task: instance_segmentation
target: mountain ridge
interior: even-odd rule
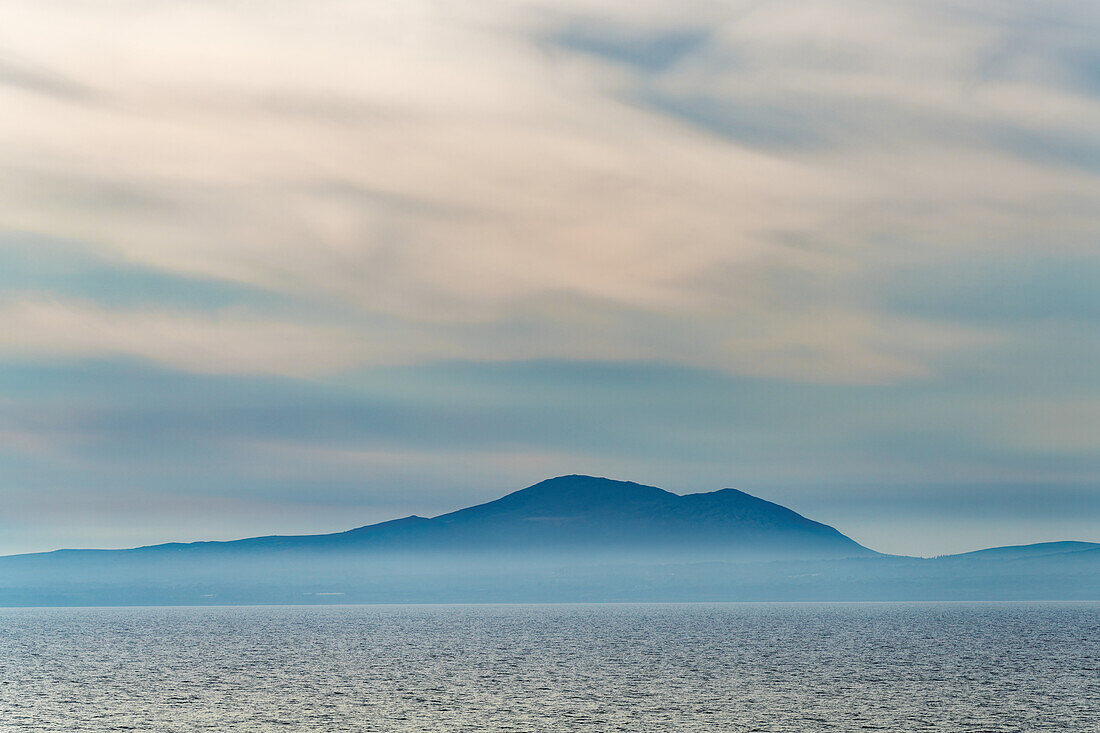
[[[67,550],[0,557],[0,605],[155,605],[224,603],[384,603],[649,601],[971,600],[1100,599],[1100,543],[1063,542],[996,548],[929,559],[887,555],[866,548],[832,527],[735,488],[681,495],[643,484],[571,474],[546,480],[487,502],[431,517],[409,516],[329,534],[260,536],[221,542],[167,543],[120,550]]]
[[[421,542],[428,549],[496,551],[506,544],[511,551],[618,549],[622,552],[644,553],[647,547],[656,553],[700,553],[699,559],[760,559],[764,557],[830,557],[877,554],[829,526],[809,519],[788,508],[733,488],[682,495],[644,484],[576,474],[547,479],[499,498],[431,517],[412,515],[331,533],[300,535],[267,535],[222,541],[170,542],[116,550],[63,550],[67,552],[150,552],[197,548],[245,549],[251,547],[311,547],[315,549],[344,544],[398,551],[403,543]]]

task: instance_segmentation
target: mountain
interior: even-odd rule
[[[1100,549],[1100,543],[1068,541],[1046,542],[1027,545],[998,547],[942,557],[945,559],[994,559],[998,560],[1035,558],[1079,551]]]
[[[308,537],[259,538],[236,543],[242,547],[255,546],[354,548],[379,553],[455,553],[532,561],[568,557],[575,561],[616,557],[626,560],[739,560],[805,557],[841,557],[876,554],[826,525],[814,522],[786,508],[733,489],[681,496],[655,487],[588,476],[572,475],[549,479],[496,500],[429,519],[415,517],[363,527],[339,534]]]
[[[66,550],[0,558],[0,605],[71,605],[251,603],[685,600],[836,600],[1100,598],[1100,545],[1068,542],[994,549],[927,560],[883,555],[861,545],[836,530],[786,508],[733,489],[682,495],[634,483],[577,475],[547,480],[490,502],[431,518],[412,516],[332,534],[258,537],[228,542],[173,543],[123,550]]]

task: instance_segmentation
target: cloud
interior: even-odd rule
[[[844,310],[818,312],[811,322],[781,308],[748,324],[712,315],[692,318],[690,323],[655,313],[647,317],[597,301],[581,306],[575,300],[550,298],[517,315],[486,322],[405,326],[404,320],[360,319],[329,322],[279,320],[261,312],[232,307],[200,314],[143,308],[104,308],[92,302],[22,299],[0,304],[0,358],[133,356],[177,369],[206,373],[322,376],[370,366],[427,363],[440,360],[518,361],[559,358],[617,361],[682,361],[671,354],[681,354],[688,363],[744,374],[833,383],[878,383],[902,377],[928,376],[917,359],[993,340],[990,334],[959,328],[933,327],[902,317],[892,318],[893,330],[885,323]],[[852,342],[865,342],[858,350]]]
[[[135,356],[197,372],[305,374],[321,368],[336,369],[362,361],[367,345],[358,341],[348,342],[338,330],[324,326],[284,323],[232,314],[203,317],[139,311],[109,311],[92,305],[21,301],[0,308],[4,330],[0,335],[0,355],[11,358],[43,356],[64,357],[120,355]]]
[[[19,513],[0,522],[12,550],[38,546],[30,521],[64,544],[78,510],[90,512],[88,544],[330,528],[465,505],[555,473],[598,472],[686,490],[741,486],[838,524],[887,549],[933,552],[970,543],[1082,537],[1096,517],[1100,190],[1100,79],[1095,40],[1100,6],[1078,2],[862,0],[676,2],[591,0],[362,3],[9,0],[0,12],[0,386],[1,494]],[[995,524],[981,510],[1004,499]]]
[[[581,472],[645,481],[684,493],[735,486],[837,525],[887,550],[929,553],[971,548],[977,535],[992,544],[1028,539],[1094,539],[1100,502],[1097,497],[1096,403],[1061,395],[1014,405],[1000,388],[934,380],[891,386],[801,384],[671,366],[557,361],[435,364],[421,367],[378,367],[324,380],[260,376],[180,373],[129,360],[28,362],[0,365],[0,452],[4,539],[0,550],[48,549],[76,543],[121,545],[168,539],[226,538],[272,532],[332,531],[412,513],[433,514],[484,501],[552,475]]]
[[[65,101],[88,102],[93,100],[95,96],[91,90],[66,78],[60,76],[44,68],[31,67],[0,57],[0,85],[12,86],[27,92],[55,97]]]
[[[6,348],[39,353],[134,354],[186,369],[318,373],[353,365],[461,358],[652,359],[802,380],[881,383],[929,376],[955,351],[999,342],[1004,332],[888,310],[874,296],[883,268],[933,268],[1035,247],[1090,256],[1099,230],[1100,181],[1085,152],[1097,148],[1100,110],[1088,72],[1087,38],[1067,21],[1095,22],[1095,11],[1067,2],[1026,13],[1022,2],[996,8],[957,3],[823,1],[795,6],[776,3],[631,4],[574,2],[257,5],[249,2],[76,5],[55,0],[11,3],[4,12],[11,57],[88,94],[46,94],[23,83],[0,88],[0,104],[20,112],[0,120],[0,223],[11,229],[85,241],[105,255],[176,276],[217,281],[328,307],[331,317],[285,312],[137,313],[75,294],[44,305],[29,295],[4,312],[16,326]]]

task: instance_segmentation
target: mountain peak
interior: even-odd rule
[[[547,479],[512,494],[525,492],[538,493],[600,493],[629,494],[634,493],[649,494],[653,492],[670,493],[656,487],[644,485],[633,482],[580,474],[570,474]]]
[[[571,513],[608,507],[654,503],[676,498],[675,494],[656,487],[642,485],[637,483],[592,476],[574,474],[561,476],[545,480],[514,492],[492,502],[460,511],[466,512],[482,508],[553,511]]]
[[[548,479],[495,500],[430,519],[422,528],[454,550],[469,549],[507,548],[508,553],[535,551],[597,557],[708,559],[845,556],[873,553],[831,528],[806,518],[786,508],[735,489],[680,495],[652,486],[600,477],[572,474]]]

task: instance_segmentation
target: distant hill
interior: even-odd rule
[[[289,544],[301,541],[390,552],[434,552],[520,555],[548,558],[607,558],[612,555],[631,560],[762,560],[859,556],[876,554],[830,527],[806,518],[789,509],[733,489],[680,496],[655,487],[588,476],[573,475],[549,479],[496,500],[429,519],[415,517],[358,528],[345,533],[311,538],[287,538],[244,541]]]
[[[1028,545],[1010,546],[991,548],[942,557],[960,559],[995,559],[1000,560],[1034,558],[1077,551],[1100,549],[1100,543],[1095,543],[1071,541],[1037,543]]]
[[[408,517],[332,534],[258,537],[228,542],[172,543],[125,550],[73,550],[0,557],[0,605],[406,602],[681,600],[838,600],[1100,598],[1100,544],[1068,542],[993,549],[929,560],[882,555],[859,544],[834,529],[781,506],[733,489],[684,495],[634,483],[575,475],[552,478],[493,501],[432,518]]]

